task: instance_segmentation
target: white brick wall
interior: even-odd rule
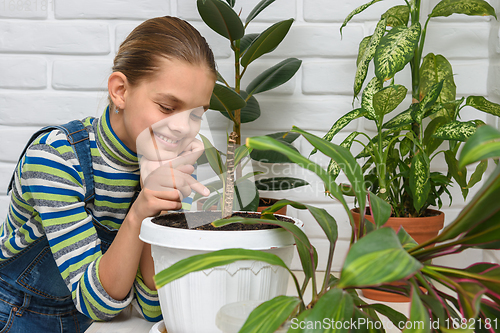
[[[118,0],[110,1],[44,0],[18,1],[0,0],[0,152],[0,216],[5,216],[9,198],[3,194],[24,143],[37,128],[49,124],[61,123],[90,115],[99,117],[106,103],[106,88],[113,57],[119,45],[131,30],[145,19],[162,15],[174,15],[188,20],[206,37],[215,53],[220,72],[231,82],[233,63],[227,41],[207,28],[198,16],[195,0]],[[294,18],[295,22],[283,43],[271,54],[253,64],[242,82],[244,87],[263,70],[286,57],[296,57],[303,60],[303,66],[291,81],[278,89],[258,96],[262,111],[261,118],[253,123],[243,125],[244,136],[264,134],[273,131],[284,131],[295,125],[319,135],[324,134],[338,117],[352,109],[352,85],[358,44],[362,37],[371,34],[378,18],[386,9],[396,4],[402,4],[403,0],[387,0],[376,4],[368,11],[359,15],[344,29],[342,38],[339,29],[346,15],[367,0],[332,1],[328,0],[277,0],[248,27],[248,32],[259,32],[278,20]],[[445,55],[453,63],[458,95],[482,94],[500,103],[500,26],[497,21],[481,17],[468,18],[460,14],[446,18],[433,20],[429,25],[426,51]],[[297,167],[283,165],[275,167],[274,173],[291,174],[310,180],[312,186],[268,195],[302,201],[324,207],[338,220],[340,236],[334,267],[339,269],[347,249],[350,229],[341,206],[321,193],[322,187],[316,176]],[[328,245],[320,229],[307,213],[291,209],[290,215],[299,217],[306,222],[306,231],[318,249],[321,261],[325,262]],[[498,260],[498,253],[472,251],[453,258],[448,262],[457,265],[482,260]],[[217,113],[208,116],[216,141],[222,140],[228,121]],[[445,207],[446,223],[450,223],[464,205],[457,187],[451,189],[455,195],[453,206]],[[352,123],[336,140],[341,141],[351,130],[373,131],[373,125],[360,119]],[[237,11],[244,5],[241,15],[244,19],[259,0],[238,0],[236,6]],[[470,109],[464,109],[463,119],[481,118],[497,126],[497,118],[483,116]],[[423,18],[439,0],[423,0]],[[305,154],[309,154],[312,146],[300,139],[296,146]],[[400,82],[409,85],[409,73],[405,71],[397,76]],[[318,154],[312,158],[325,167],[329,161]],[[498,10],[498,0],[489,1]],[[443,160],[437,160],[437,169]]]

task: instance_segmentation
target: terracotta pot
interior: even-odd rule
[[[428,240],[438,235],[439,231],[444,227],[444,213],[436,210],[428,209],[427,211],[430,216],[424,217],[416,217],[412,218],[406,217],[390,217],[384,226],[390,227],[397,232],[401,226],[402,226],[409,235],[419,244]],[[370,289],[363,289],[362,292],[364,297],[374,300],[390,302],[409,302],[409,298],[397,294]],[[359,209],[351,209],[356,227],[359,223]],[[373,222],[373,217],[370,215],[365,215],[366,219]]]

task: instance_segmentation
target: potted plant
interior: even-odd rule
[[[155,280],[158,288],[192,272],[204,270],[232,261],[258,259],[288,269],[295,283],[298,296],[279,296],[258,306],[250,315],[239,332],[273,333],[287,320],[291,326],[288,332],[372,331],[383,332],[390,326],[416,332],[497,332],[500,315],[500,264],[478,263],[464,269],[433,265],[429,259],[460,252],[467,248],[500,249],[500,227],[497,222],[500,211],[497,199],[500,194],[500,165],[495,170],[454,221],[437,236],[423,244],[417,244],[402,227],[397,233],[391,228],[383,227],[391,212],[390,204],[365,189],[363,175],[349,150],[294,127],[293,131],[301,134],[316,148],[339,164],[351,183],[351,188],[363,209],[367,201],[374,217],[375,224],[369,223],[357,233],[353,227],[352,243],[338,278],[331,274],[332,261],[338,234],[336,220],[323,209],[285,200],[264,211],[260,221],[238,217],[219,220],[212,224],[221,226],[236,222],[278,225],[294,236],[306,279],[302,285],[286,265],[276,255],[243,249],[228,249],[188,258],[157,274]],[[324,282],[320,283],[316,280],[317,259],[316,252],[306,235],[294,225],[275,220],[271,213],[283,205],[291,205],[296,208],[309,210],[321,227],[330,243],[330,250]],[[354,220],[339,186],[328,171],[279,142],[268,137],[247,138],[247,146],[257,149],[275,150],[286,155],[300,166],[316,173],[324,183],[325,189],[342,203],[353,225]],[[481,127],[465,146],[459,166],[493,157],[500,157],[500,133],[488,126]],[[377,286],[411,298],[409,318],[383,304],[367,304],[356,294],[356,289]],[[308,305],[304,301],[303,294],[309,281],[312,283],[312,300]],[[401,281],[401,286],[394,287],[386,283]],[[380,315],[386,316],[391,322],[381,322]]]
[[[256,189],[250,190],[247,179],[249,175],[242,176],[242,169],[239,163],[248,155],[255,161],[265,163],[286,163],[290,161],[284,156],[273,152],[249,152],[244,146],[240,147],[242,135],[241,130],[242,125],[256,120],[260,117],[261,111],[256,95],[273,89],[289,81],[295,74],[301,66],[301,60],[294,58],[285,59],[262,72],[244,88],[241,84],[242,78],[249,69],[251,64],[265,54],[272,52],[286,36],[294,20],[290,19],[278,22],[274,24],[261,33],[245,33],[246,28],[259,14],[276,0],[261,0],[249,14],[244,24],[234,9],[235,0],[197,0],[198,11],[204,23],[215,32],[228,40],[230,49],[234,59],[234,75],[232,80],[227,80],[219,74],[217,83],[214,90],[210,106],[212,110],[220,111],[225,117],[231,120],[235,139],[236,158],[235,165],[237,184],[242,187],[242,192],[250,192],[255,193],[255,199],[240,209],[251,211],[261,211],[257,208],[270,200],[259,197],[258,191],[273,191],[291,189],[309,184],[303,180],[291,177],[273,177],[257,179],[254,183]],[[219,191],[225,185],[222,176],[221,181],[213,182],[209,187],[214,195],[204,203],[203,207],[207,208],[215,203],[224,201]],[[284,133],[274,133],[269,135],[293,147],[291,143],[299,136],[290,134],[284,138]],[[225,171],[211,164],[215,172],[219,175],[223,175]],[[262,172],[255,172],[252,176],[262,174]],[[193,200],[198,200],[201,196],[196,196]],[[216,150],[215,154],[224,155]],[[205,149],[213,148],[210,144]]]

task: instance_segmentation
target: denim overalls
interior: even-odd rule
[[[0,263],[0,333],[9,332],[29,333],[62,332],[85,332],[93,320],[78,312],[75,307],[69,290],[62,278],[51,252],[47,238],[43,236],[13,257]],[[94,187],[89,135],[81,121],[75,120],[64,125],[45,127],[35,133],[29,141],[22,154],[21,159],[31,142],[35,140],[40,134],[56,129],[64,131],[78,158],[84,174],[84,184],[86,188],[85,203],[91,202],[94,197]],[[117,230],[111,230],[101,224],[92,216],[92,220],[101,242],[101,248],[103,253],[108,249],[116,234]],[[13,183],[14,175],[9,185],[9,191]],[[92,215],[89,209],[85,208],[88,214]]]

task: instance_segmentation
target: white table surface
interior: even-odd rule
[[[140,315],[131,305],[111,321],[107,322],[94,322],[84,333],[149,333],[151,328],[156,323],[147,321],[140,316]],[[391,303],[375,301],[363,298],[367,303],[380,303],[385,304],[408,316],[409,312],[409,303]],[[292,279],[290,277],[288,285],[287,295],[297,295],[296,289]],[[304,294],[304,299],[306,303],[311,301],[311,292],[310,290],[311,284],[310,282],[308,288]],[[321,285],[324,277],[324,272],[317,272],[318,285]],[[303,272],[299,271],[294,272],[299,281],[303,281]],[[394,333],[401,332],[399,329],[393,328],[391,329],[387,329],[387,333]],[[387,319],[380,315],[382,321],[388,322]]]

